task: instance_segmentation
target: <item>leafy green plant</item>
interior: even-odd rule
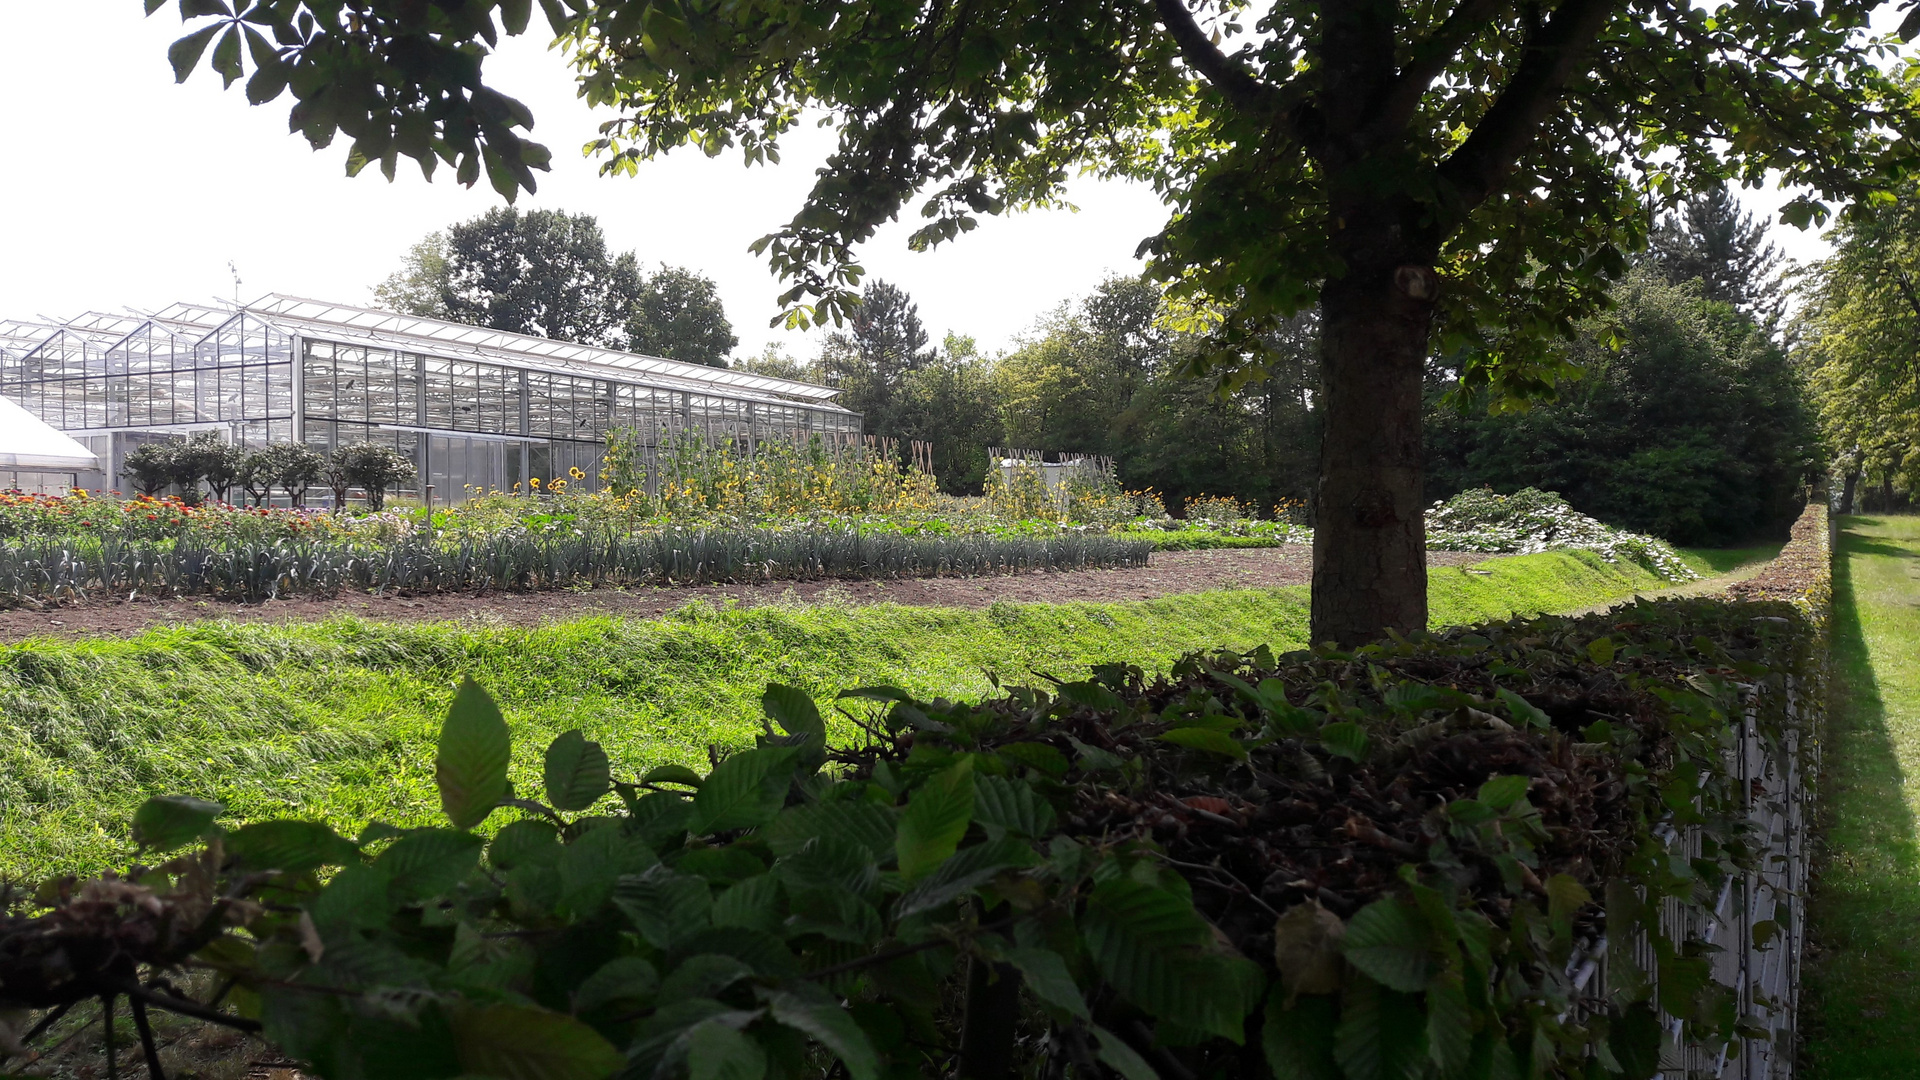
[[[109,933],[129,917],[156,931],[97,969],[81,965],[44,993],[6,967],[6,1004],[46,1009],[88,994],[205,1011],[221,1022],[255,1026],[321,1075],[782,1077],[838,1069],[873,1080],[927,1070],[1115,1070],[1132,1080],[1270,1069],[1278,1076],[1648,1075],[1657,1062],[1660,1013],[1687,1018],[1690,1038],[1712,1045],[1742,1031],[1698,941],[1646,934],[1659,967],[1583,989],[1570,973],[1601,932],[1625,941],[1652,928],[1661,899],[1711,894],[1762,856],[1744,816],[1748,788],[1722,756],[1731,716],[1750,708],[1766,738],[1784,738],[1800,720],[1782,711],[1789,679],[1817,692],[1813,624],[1789,604],[1646,603],[1608,616],[1506,623],[1346,652],[1193,656],[1158,680],[1118,664],[1046,690],[1014,688],[986,702],[924,701],[885,686],[847,691],[839,703],[864,740],[831,748],[817,703],[794,687],[768,686],[764,735],[702,774],[675,765],[620,779],[595,743],[569,731],[546,747],[537,792],[509,787],[510,730],[487,695],[469,682],[455,693],[435,756],[446,828],[372,826],[349,838],[316,821],[262,821],[223,830],[216,805],[179,797],[151,800],[134,819],[137,839],[157,853],[205,844],[154,869],[41,892],[53,911],[0,926],[24,941],[113,899],[92,928]],[[155,979],[189,963],[233,979],[233,1013],[182,1000]],[[1674,858],[1669,823],[1703,838],[1693,858]]]

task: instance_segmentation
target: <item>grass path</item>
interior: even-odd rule
[[[1810,915],[1812,945],[1805,983],[1804,1057],[1813,1080],[1904,1080],[1920,1075],[1920,842],[1916,841],[1915,818],[1920,806],[1920,517],[1845,518],[1835,564],[1834,695],[1823,769],[1824,857],[1816,878]]]

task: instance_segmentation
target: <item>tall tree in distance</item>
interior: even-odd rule
[[[427,236],[407,250],[400,269],[373,289],[378,303],[394,311],[543,337],[651,354],[684,362],[724,367],[736,341],[713,280],[690,270],[662,265],[655,274],[644,274],[633,252],[611,254],[595,216],[544,210],[522,213],[512,208],[500,208]]]
[[[624,315],[636,304],[640,290],[640,273],[632,254],[610,257],[602,230],[593,216],[545,210],[522,213],[512,208],[497,208],[476,219],[448,228],[443,299],[447,319],[530,335],[613,348],[623,347]]]
[[[1825,441],[1843,471],[1843,511],[1850,512],[1862,480],[1875,482],[1875,509],[1892,509],[1897,486],[1909,496],[1920,490],[1920,186],[1910,183],[1893,201],[1876,206],[1833,231],[1834,254],[1809,269],[1796,328],[1804,366],[1811,370]]]
[[[687,269],[662,265],[658,271],[645,277],[626,317],[624,347],[630,351],[722,368],[728,366],[728,357],[738,343],[712,280]]]
[[[766,162],[801,119],[819,116],[839,137],[802,208],[755,247],[790,286],[781,298],[794,325],[844,319],[862,274],[856,249],[915,203],[925,220],[908,242],[925,249],[976,228],[981,215],[1063,203],[1070,179],[1090,172],[1148,182],[1168,203],[1168,222],[1145,246],[1152,276],[1192,302],[1219,304],[1223,317],[1186,361],[1190,372],[1232,384],[1260,377],[1277,324],[1319,304],[1323,419],[1310,636],[1350,643],[1427,627],[1422,436],[1424,374],[1432,352],[1466,357],[1468,383],[1509,399],[1550,394],[1564,372],[1559,340],[1597,309],[1646,237],[1645,191],[1700,190],[1731,177],[1803,187],[1783,213],[1795,225],[1824,220],[1837,200],[1860,204],[1916,167],[1920,114],[1869,22],[1896,0],[1730,0],[1710,6],[1662,0],[1272,0],[1053,0],[851,0],[829,7],[790,0],[684,5],[637,0],[572,0],[539,4],[589,100],[620,113],[594,145],[615,173],[686,145]],[[262,103],[292,91],[296,128],[318,146],[347,131],[354,169],[375,161],[391,176],[401,155],[509,193],[529,187],[550,155],[522,138],[530,111],[487,87],[484,65],[501,31],[524,33],[533,7],[526,0],[257,2],[235,15],[225,3],[179,0],[189,32],[169,53],[182,77],[202,61]]]
[[[1779,322],[1784,292],[1780,272],[1785,257],[1767,239],[1767,226],[1746,211],[1725,186],[1711,188],[1687,200],[1677,213],[1666,215],[1650,237],[1642,262],[1674,285],[1700,280],[1704,298],[1729,304],[1761,325],[1770,327]]]
[[[929,337],[907,292],[878,279],[862,290],[859,303],[851,307],[846,329],[830,335],[817,365],[828,385],[842,389],[837,403],[866,416],[869,431],[888,430],[898,390],[908,373],[928,365],[936,354],[928,348]]]

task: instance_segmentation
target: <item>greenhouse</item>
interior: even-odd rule
[[[271,294],[249,305],[180,303],[154,314],[89,313],[68,321],[0,320],[0,395],[84,445],[100,462],[94,469],[40,477],[42,485],[128,490],[120,467],[128,451],[145,442],[210,430],[245,448],[294,440],[324,451],[349,443],[385,442],[411,457],[419,473],[400,493],[419,497],[430,484],[442,499],[580,472],[597,486],[609,429],[630,428],[648,465],[662,447],[686,438],[751,445],[767,440],[858,435],[862,418],[831,403],[836,391],[827,387],[349,305]]]

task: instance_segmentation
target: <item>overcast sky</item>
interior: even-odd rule
[[[357,180],[344,177],[345,141],[318,153],[286,130],[287,100],[255,108],[204,69],[176,87],[164,53],[181,31],[174,4],[146,19],[137,0],[0,1],[0,99],[11,103],[4,179],[5,243],[0,265],[0,317],[69,317],[86,309],[158,308],[174,300],[234,296],[230,261],[238,267],[243,299],[274,291],[350,303],[370,303],[370,287],[395,269],[406,248],[426,233],[501,204],[491,188],[459,188],[448,169],[431,185],[403,158],[397,183],[370,169]],[[511,40],[488,66],[495,85],[530,105],[538,122],[532,136],[555,151],[554,169],[520,205],[594,214],[615,250],[635,250],[643,263],[684,265],[716,279],[745,354],[776,340],[792,354],[812,356],[820,336],[769,329],[779,286],[747,246],[791,217],[829,145],[815,132],[788,145],[783,166],[746,168],[734,156],[711,161],[689,150],[643,166],[638,178],[602,177],[579,149],[607,117],[580,104],[562,60],[531,38]],[[886,227],[860,254],[868,273],[909,290],[936,340],[947,331],[973,335],[989,350],[1004,348],[1053,305],[1089,291],[1107,274],[1138,272],[1133,249],[1164,222],[1164,209],[1151,191],[1139,185],[1083,180],[1070,191],[1079,212],[1055,211],[996,219],[929,254],[906,250],[911,222]],[[1802,260],[1822,254],[1819,238],[1776,225],[1777,243]],[[1750,205],[1770,213],[1784,198],[1746,192]]]

